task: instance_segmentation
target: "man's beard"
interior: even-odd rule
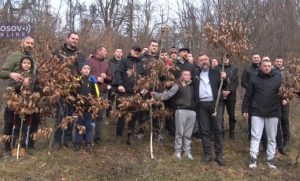
[[[23,49],[26,54],[30,54],[32,50],[32,47],[24,47]]]
[[[206,64],[205,64],[201,66],[201,70],[205,71],[209,70],[209,66]]]

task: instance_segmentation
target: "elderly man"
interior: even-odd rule
[[[223,101],[221,98],[216,111],[218,115],[214,116],[215,111],[215,107],[217,99],[218,90],[221,82],[221,78],[226,78],[226,73],[224,72],[220,72],[211,68],[209,62],[209,56],[203,54],[198,57],[198,62],[199,72],[197,73],[198,79],[196,87],[195,96],[198,101],[198,121],[200,126],[200,130],[202,135],[204,158],[204,163],[208,163],[212,160],[211,137],[213,134],[214,138],[214,144],[216,157],[215,158],[216,162],[221,166],[226,166],[223,158],[223,145],[222,122],[222,113]],[[227,83],[226,79],[224,81],[223,88],[226,87]]]
[[[3,79],[12,79],[18,82],[22,81],[23,80],[23,76],[19,73],[18,72],[20,69],[20,61],[22,57],[27,56],[31,57],[34,62],[34,58],[32,54],[32,52],[34,45],[34,39],[31,37],[25,37],[21,42],[21,49],[18,51],[11,53],[6,59],[2,66],[2,68],[0,71],[0,78]],[[6,135],[11,135],[12,131],[13,123],[10,121],[14,114],[14,111],[10,110],[7,106],[4,112],[4,129],[3,134]],[[39,118],[38,114],[33,114],[33,125],[30,126],[34,129],[32,129],[33,132],[37,130],[38,126]],[[9,153],[10,149],[11,149],[10,142],[5,142],[5,153]],[[34,141],[31,136],[30,138],[28,147],[30,148],[34,148]],[[33,74],[36,75],[36,73],[37,67],[35,62],[34,64],[34,69]]]
[[[266,58],[262,60],[258,74],[254,75],[249,82],[246,92],[244,96],[242,107],[242,112],[245,119],[249,118],[249,112],[251,112],[251,131],[250,154],[251,158],[250,161],[249,168],[257,168],[257,157],[259,153],[259,146],[263,131],[265,129],[267,137],[267,164],[269,168],[276,169],[275,163],[276,144],[277,124],[279,119],[281,115],[281,100],[278,94],[282,79],[280,75],[273,70],[271,62]],[[288,104],[283,99],[282,104]]]

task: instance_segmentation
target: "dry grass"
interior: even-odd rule
[[[247,165],[249,157],[248,152],[249,148],[246,133],[246,123],[240,117],[237,126],[237,138],[235,142],[228,140],[228,135],[225,136],[225,143],[224,156],[226,163],[226,167],[220,167],[214,162],[208,165],[202,164],[202,145],[200,140],[193,140],[192,147],[194,157],[194,161],[190,161],[186,158],[180,161],[176,161],[172,159],[173,149],[173,144],[168,137],[160,144],[155,143],[154,149],[155,159],[150,159],[148,139],[140,141],[136,140],[134,146],[127,146],[125,143],[121,144],[114,144],[114,125],[105,126],[104,141],[100,146],[94,146],[94,155],[89,155],[82,151],[76,153],[69,149],[63,149],[59,151],[55,151],[50,155],[47,154],[47,150],[48,140],[42,140],[38,142],[36,150],[32,153],[28,153],[27,156],[18,161],[14,159],[0,160],[0,180],[100,180],[299,180],[298,175],[300,168],[295,165],[295,159],[299,146],[298,138],[293,137],[291,145],[289,148],[289,156],[282,156],[277,153],[277,165],[279,169],[274,171],[267,168],[265,164],[265,153],[261,153],[259,157],[259,167],[255,170],[249,170]],[[299,110],[299,106],[294,103],[291,107],[291,128],[294,134],[299,135],[300,121],[299,115],[295,110]]]

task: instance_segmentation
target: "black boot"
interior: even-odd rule
[[[127,143],[128,145],[132,145],[133,143],[132,138],[133,140],[132,135],[132,133],[128,133],[127,136]]]
[[[31,135],[29,138],[28,147],[28,149],[35,149],[35,141]]]
[[[117,135],[114,142],[118,144],[120,144],[121,143],[121,139],[122,137]]]
[[[74,146],[74,151],[76,152],[80,151],[81,145],[80,143],[75,143]]]
[[[10,141],[6,141],[4,147],[4,151],[6,152],[10,152],[11,150],[11,142]]]
[[[88,142],[85,144],[85,146],[86,152],[90,154],[92,154],[92,143]]]
[[[229,133],[229,137],[231,140],[235,140],[235,135],[234,130],[230,129]]]

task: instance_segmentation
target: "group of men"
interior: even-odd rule
[[[159,51],[159,42],[151,40],[149,46],[143,49],[137,45],[132,47],[128,55],[124,57],[122,49],[116,49],[113,58],[107,61],[107,52],[106,47],[100,46],[86,59],[78,49],[79,38],[77,33],[72,32],[68,36],[64,45],[56,50],[53,55],[62,60],[67,57],[74,56],[76,61],[71,68],[74,75],[78,74],[80,65],[87,61],[91,69],[91,75],[96,76],[101,95],[104,99],[108,99],[110,93],[115,93],[121,96],[129,96],[134,94],[134,87],[136,80],[128,75],[128,70],[132,70],[138,75],[143,76],[147,74],[144,64],[148,61],[164,60],[167,65],[176,66],[178,70],[174,74],[178,81],[184,80],[186,76],[190,75],[194,90],[192,94],[196,105],[193,109],[195,113],[194,130],[188,134],[200,135],[203,145],[204,163],[212,162],[212,142],[214,143],[215,159],[220,166],[224,166],[225,162],[223,158],[224,128],[224,112],[225,106],[229,116],[229,136],[230,140],[235,140],[235,107],[239,82],[239,75],[237,66],[233,65],[232,60],[228,57],[224,59],[224,71],[222,72],[217,59],[210,60],[209,55],[201,54],[194,60],[189,48],[171,48],[170,52],[163,50]],[[260,140],[265,129],[267,140],[267,163],[270,168],[276,168],[274,161],[276,149],[276,134],[281,154],[285,154],[289,139],[288,102],[278,97],[278,90],[284,77],[283,72],[283,57],[276,57],[274,68],[268,56],[261,59],[258,54],[254,54],[251,65],[244,70],[241,79],[242,87],[246,89],[242,107],[243,116],[249,120],[249,128],[250,152],[251,157],[249,168],[255,168],[258,154]],[[0,78],[5,79],[12,79],[16,81],[21,81],[23,76],[16,72],[19,68],[19,61],[22,56],[32,56],[34,41],[32,37],[26,37],[21,44],[21,51],[12,53],[5,61],[0,72]],[[65,131],[58,129],[55,133],[55,148],[69,147],[72,141],[72,126]],[[131,144],[136,132],[135,126],[137,120],[140,124],[148,119],[147,112],[137,112],[128,124],[127,143]],[[61,99],[58,105],[56,117],[57,125],[61,122],[64,116],[73,114],[73,107]],[[95,130],[94,143],[97,144],[102,141],[102,125],[106,112],[99,113],[95,121]],[[179,132],[173,119],[167,120],[166,127],[170,134],[176,138],[185,136]],[[117,120],[116,133],[117,140],[122,136],[126,118],[122,117]],[[10,125],[4,116],[4,134],[11,135],[9,129]],[[222,78],[223,82],[221,98],[218,100],[218,91]],[[138,130],[138,138],[143,138],[143,130]],[[5,116],[10,111],[6,107]],[[176,158],[180,159],[181,155],[176,154]],[[188,135],[185,141],[192,138]],[[172,103],[168,102],[169,106],[172,107]],[[8,144],[6,151],[10,149]],[[283,136],[284,142],[280,141]],[[192,159],[191,154],[187,157]]]

